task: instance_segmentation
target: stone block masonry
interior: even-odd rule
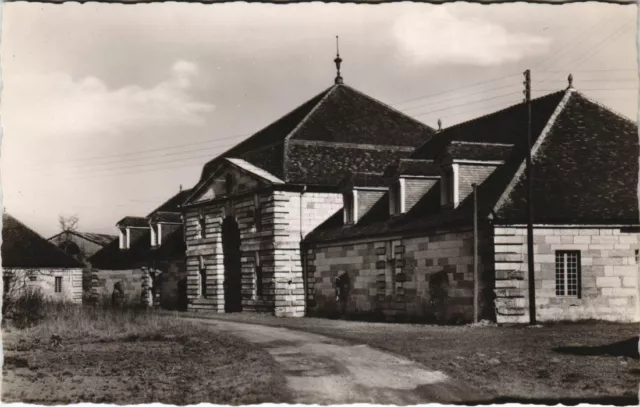
[[[348,242],[338,245],[316,245],[307,251],[307,265],[309,273],[309,313],[322,314],[337,312],[335,278],[344,273],[348,274],[350,283],[346,312],[353,315],[382,314],[389,319],[402,318],[411,318],[449,322],[470,321],[473,316],[473,232],[468,230],[434,233],[427,236],[352,243]],[[479,261],[480,293],[493,290],[492,272]],[[481,315],[488,317],[492,310],[492,302],[482,295],[480,305]],[[480,256],[490,257],[486,250],[490,245],[482,243]],[[479,239],[483,242],[488,242],[483,234]]]
[[[637,252],[640,248],[639,234],[614,227],[577,227],[573,226],[541,227],[534,228],[534,265],[536,296],[536,320],[543,321],[594,319],[627,322],[640,321],[640,294],[638,280]],[[497,276],[496,287],[496,305],[497,321],[503,323],[524,323],[529,321],[526,227],[495,227],[495,245],[496,257],[499,252],[511,253],[500,262],[496,261]],[[563,273],[563,265],[556,266],[556,255],[557,251],[573,251],[579,253],[579,292],[575,295],[560,295],[556,292],[557,276]]]

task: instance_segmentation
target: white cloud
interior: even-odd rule
[[[25,136],[64,136],[100,134],[120,134],[142,128],[176,125],[201,125],[204,121],[204,115],[214,109],[214,105],[196,100],[190,93],[200,73],[197,64],[185,61],[177,61],[171,68],[167,79],[151,87],[129,86],[111,90],[100,78],[89,76],[76,80],[66,73],[58,72],[43,74],[16,74],[11,81],[5,83],[2,106],[3,126],[8,137],[14,136],[13,131]]]
[[[522,33],[510,32],[502,26],[482,18],[474,17],[462,18],[451,13],[446,7],[441,6],[420,12],[408,13],[399,17],[394,24],[392,31],[400,49],[409,60],[416,63],[433,65],[456,64],[465,64],[487,66],[519,61],[528,55],[545,52],[551,40],[544,37]]]

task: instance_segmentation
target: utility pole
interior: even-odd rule
[[[473,190],[474,213],[473,214],[473,228],[474,226],[473,239],[474,248],[473,257],[474,285],[473,300],[474,298],[474,323],[477,323],[479,318],[479,290],[478,255],[478,224],[477,193],[477,184],[472,184]]]
[[[527,110],[527,151],[526,162],[527,216],[527,246],[528,268],[528,279],[529,309],[530,325],[536,325],[535,286],[534,263],[533,221],[533,205],[532,200],[533,192],[531,147],[532,149],[531,130],[532,121],[531,100],[531,74],[529,69],[524,72],[525,81],[524,82],[525,88],[524,92],[525,96],[525,102]]]

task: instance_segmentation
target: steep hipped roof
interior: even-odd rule
[[[532,100],[534,155],[534,223],[556,224],[639,224],[637,188],[638,180],[638,130],[636,124],[589,100],[573,89]],[[434,157],[453,140],[514,144],[508,157],[478,188],[478,213],[483,219],[493,213],[496,222],[521,223],[525,221],[526,207],[525,194],[521,173],[526,155],[526,124],[520,121],[526,113],[525,105],[518,105],[453,127],[442,132],[415,153],[414,157]],[[462,225],[469,226],[473,215],[473,199],[470,195],[453,210],[442,209],[440,205],[439,188],[433,187],[407,213],[392,217],[388,216],[388,195],[383,196],[356,225],[344,227],[341,210],[307,236],[306,241],[317,242],[396,233],[417,232],[424,229]],[[522,129],[518,129],[516,123],[522,123]]]
[[[9,214],[3,212],[2,237],[1,255],[2,266],[6,268],[82,268],[83,264],[68,255],[63,251]]]
[[[50,241],[61,235],[65,233],[70,233],[80,237],[101,246],[105,246],[106,245],[115,239],[117,239],[117,236],[113,235],[93,233],[76,231],[69,231],[67,232],[61,232],[53,236],[46,240]]]
[[[640,155],[637,124],[588,99],[577,92],[573,92],[548,133],[540,142],[539,148],[533,154],[533,208],[535,221],[541,223],[639,223],[637,187],[638,183],[638,159]],[[517,222],[526,222],[526,202],[523,172],[497,212],[497,218]]]
[[[383,173],[367,172],[351,172],[346,174],[340,184],[343,187],[354,188],[366,188],[368,187],[373,188],[386,187],[386,179]]]
[[[487,143],[481,142],[455,141],[451,141],[449,145],[444,149],[444,153],[453,159],[484,161],[498,161],[506,159],[511,153],[511,149],[515,146],[511,144]]]
[[[335,84],[276,121],[206,164],[201,175],[201,183],[221,164],[221,158],[226,157],[242,159],[270,173],[286,182],[334,185],[341,181],[337,173],[343,174],[345,169],[358,170],[357,163],[366,161],[366,171],[381,169],[384,164],[377,162],[387,159],[385,155],[375,158],[369,157],[368,151],[380,147],[394,147],[393,151],[401,151],[403,157],[434,134],[432,128],[346,85]],[[336,173],[327,173],[320,163],[331,169],[333,156],[339,157],[346,147],[348,156],[358,155],[357,162],[345,167],[340,167]],[[361,145],[367,145],[367,153],[354,152]],[[324,160],[309,166],[309,161],[320,158]],[[336,158],[335,163],[340,164],[343,160]]]
[[[440,166],[431,160],[413,159],[400,159],[397,163],[387,167],[385,171],[385,175],[390,176],[440,176]]]
[[[175,212],[180,213],[180,207],[188,196],[192,189],[181,189],[179,192],[170,198],[155,209],[147,216],[147,218],[158,212]]]

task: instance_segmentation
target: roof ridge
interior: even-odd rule
[[[452,140],[451,139],[450,144],[455,144],[453,143],[460,144],[465,144],[484,145],[499,146],[510,147],[514,146],[514,143],[506,143],[486,142],[469,141],[459,140]]]
[[[301,127],[308,119],[319,107],[319,106],[323,104],[331,93],[339,86],[339,84],[335,84],[328,88],[323,96],[307,113],[290,132],[286,135],[284,139],[284,143],[287,143],[291,138]],[[306,103],[323,93],[320,93],[313,98],[309,99]]]
[[[458,127],[465,124],[472,123],[478,120],[486,118],[503,112],[521,105],[523,103],[516,103],[518,104],[513,104],[499,110],[494,111],[481,116],[476,117],[466,121],[458,123],[449,127],[443,129],[442,131],[445,132],[450,129]],[[567,90],[560,90],[555,92],[554,92],[532,99],[531,103],[535,102],[553,95],[556,95],[566,91]]]
[[[356,89],[346,84],[342,84],[337,86],[343,86],[349,89],[370,100],[380,104],[393,111],[405,117],[427,129],[431,131],[435,132],[435,129],[425,123],[420,121],[405,113],[397,109],[386,103],[379,100]],[[428,138],[431,139],[432,135]]]
[[[638,122],[634,122],[633,119],[631,119],[604,104],[597,101],[587,96],[583,93],[576,89],[572,90],[581,97],[592,103],[597,105],[602,108],[624,120],[629,122],[637,126],[638,126]]]
[[[531,148],[531,152],[530,152],[532,160],[536,153],[540,148],[542,144],[555,125],[558,117],[564,110],[568,103],[572,94],[576,92],[573,88],[569,88],[564,91],[565,94],[556,107]],[[526,158],[524,158],[516,170],[513,177],[496,202],[492,209],[492,213],[497,213],[504,204],[507,198],[511,193],[521,177],[524,171],[526,163]]]

